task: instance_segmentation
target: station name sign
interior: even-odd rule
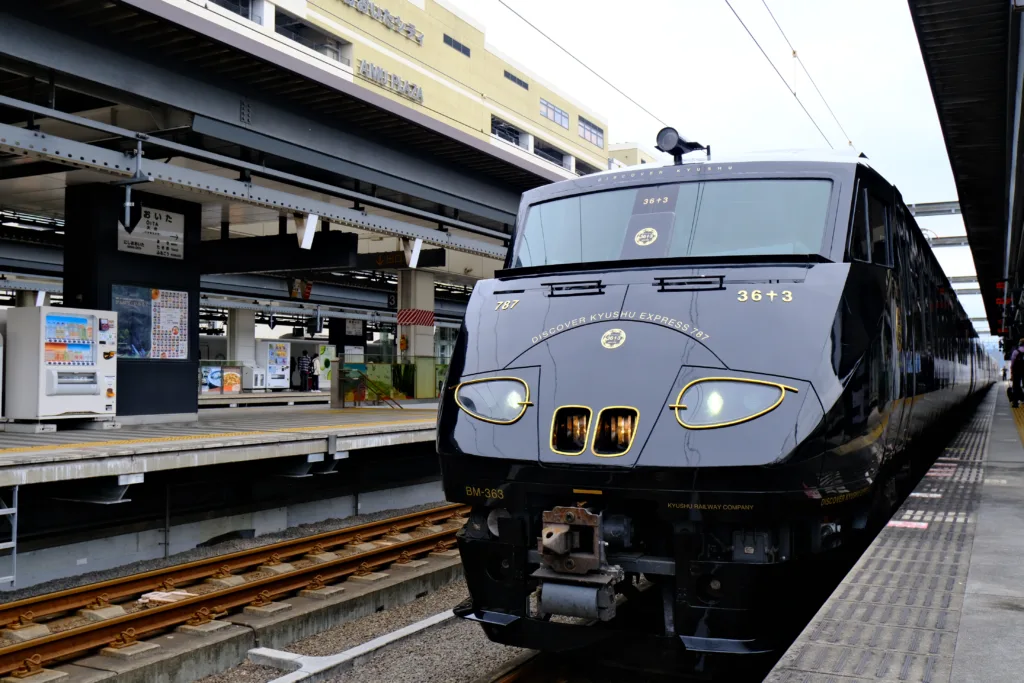
[[[415,24],[405,22],[399,17],[390,13],[390,11],[379,6],[370,0],[343,0],[344,4],[378,21],[388,28],[401,34],[419,45],[423,45],[424,33],[417,31]]]
[[[359,72],[362,77],[375,82],[382,87],[389,89],[402,96],[422,104],[424,99],[422,87],[396,75],[366,60],[359,60]]]

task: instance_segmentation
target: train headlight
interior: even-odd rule
[[[755,419],[772,411],[781,404],[787,391],[798,392],[795,388],[774,382],[759,380],[735,378],[712,377],[695,380],[685,385],[670,408],[674,410],[678,422],[684,427],[690,429],[705,429],[731,426]]]
[[[462,410],[476,419],[496,424],[511,424],[519,420],[531,404],[528,384],[522,379],[510,377],[497,377],[465,381],[455,388],[455,401]]]

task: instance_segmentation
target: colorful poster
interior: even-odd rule
[[[221,368],[222,388],[224,394],[236,394],[241,392],[242,384],[242,368],[239,366],[225,366]]]
[[[321,365],[320,383],[323,388],[329,387],[333,374],[333,368],[337,361],[336,350],[336,346],[332,344],[319,344],[317,348],[317,353],[320,357]]]
[[[188,359],[188,292],[114,284],[112,288],[112,307],[118,314],[117,354],[119,358],[182,360]]]
[[[201,393],[221,393],[222,385],[222,368],[218,366],[203,366],[201,369]]]
[[[112,308],[118,315],[117,354],[119,358],[149,358],[152,344],[152,296],[150,288],[113,284],[112,289]]]
[[[183,360],[188,359],[188,336],[187,332],[188,316],[188,293],[180,291],[151,289],[152,311],[152,352],[150,357],[162,359]]]

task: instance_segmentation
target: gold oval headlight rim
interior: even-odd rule
[[[797,388],[772,381],[731,377],[703,377],[689,382],[680,390],[674,403],[667,406],[673,410],[677,421],[685,429],[697,430],[715,429],[737,425],[759,418],[775,410],[784,401],[787,391],[799,393]],[[722,382],[745,383],[773,387],[779,389],[779,396],[772,405],[757,412],[739,419],[703,425],[694,425],[688,424],[682,419],[680,411],[687,409],[686,405],[681,403],[683,395],[693,386],[707,382]]]
[[[519,421],[525,414],[528,407],[534,405],[530,400],[530,388],[528,383],[521,378],[509,376],[499,376],[468,380],[460,383],[454,389],[454,398],[457,405],[463,412],[474,418],[488,423],[500,425],[510,425]],[[460,392],[463,387],[483,383],[500,381],[510,381],[518,383],[524,388],[524,399],[516,403],[521,407],[518,413],[512,420],[500,420],[487,417],[466,407],[460,399]]]

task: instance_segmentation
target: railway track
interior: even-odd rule
[[[450,549],[470,507],[463,505],[446,506],[191,562],[0,605],[0,623],[8,626],[1,634],[7,644],[0,646],[0,674],[27,675],[45,665],[78,657],[103,647],[125,647],[140,639],[184,624],[201,625],[246,605],[261,605],[304,589],[316,589],[354,575],[360,575],[439,550]],[[138,605],[137,598],[151,591],[183,591],[192,586],[202,591],[171,603]],[[69,616],[80,610],[95,610],[118,605],[134,610],[93,622]],[[19,632],[39,635],[13,643]],[[214,588],[206,579],[220,579]]]

